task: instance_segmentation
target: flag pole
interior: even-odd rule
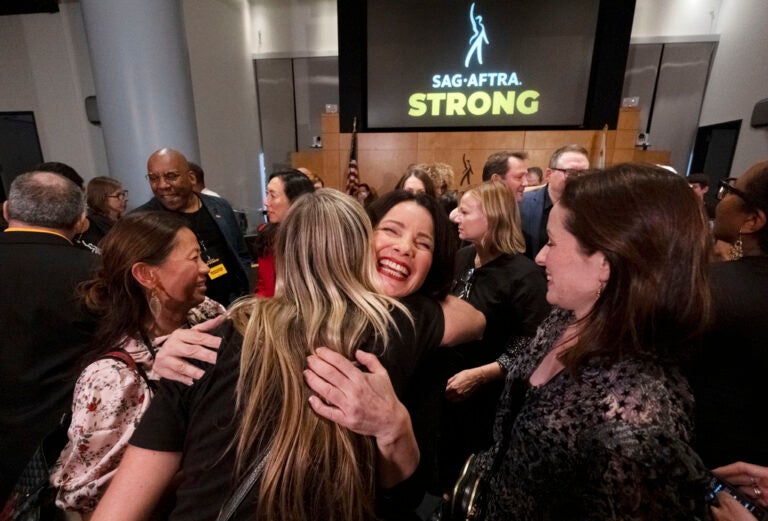
[[[356,196],[359,186],[359,174],[357,162],[357,118],[356,115],[353,119],[353,128],[349,164],[348,162],[347,176],[346,193],[350,195]]]

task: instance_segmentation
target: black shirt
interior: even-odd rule
[[[169,519],[186,521],[215,519],[221,506],[238,484],[233,483],[234,453],[226,449],[235,436],[237,426],[235,418],[235,390],[239,374],[242,336],[234,330],[230,322],[222,330],[223,339],[215,366],[208,369],[202,378],[189,387],[179,383],[162,380],[157,393],[131,440],[131,444],[146,449],[171,452],[183,452],[182,464],[184,479],[177,490],[176,507]],[[394,333],[380,360],[390,373],[395,390],[401,398],[408,390],[411,378],[424,354],[439,346],[443,333],[442,312],[438,304],[426,298],[409,297],[403,300],[415,319],[415,330],[399,310],[392,312],[401,334]],[[254,487],[236,514],[235,519],[255,519],[255,503],[258,491]]]
[[[462,369],[478,366],[495,360],[504,350],[510,339],[519,336],[533,336],[539,324],[546,316],[549,310],[549,306],[546,301],[546,280],[543,272],[529,259],[521,254],[514,255],[502,254],[479,268],[475,268],[476,250],[474,246],[468,246],[458,251],[456,256],[454,289],[452,293],[467,301],[486,316],[487,323],[482,340],[459,346],[455,349],[466,359]]]
[[[766,298],[768,294],[768,257],[745,257],[737,261],[714,263],[709,267],[713,306],[713,321],[700,350],[695,353],[689,368],[689,377],[696,403],[696,449],[708,467],[714,468],[740,460],[768,467],[768,446],[765,442],[764,414],[765,376],[768,371],[768,329],[764,314]]]
[[[226,306],[239,297],[243,295],[243,287],[247,287],[248,282],[239,279],[239,271],[236,267],[238,261],[234,258],[226,244],[224,238],[207,210],[203,206],[194,213],[178,213],[187,220],[192,231],[196,234],[201,251],[201,257],[208,265],[210,270],[207,279],[207,287],[206,296]]]

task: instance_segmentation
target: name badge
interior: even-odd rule
[[[213,280],[228,273],[224,265],[221,263],[213,266],[210,266],[208,276],[212,280]]]

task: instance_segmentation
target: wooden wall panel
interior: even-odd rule
[[[444,162],[453,167],[457,189],[465,169],[464,161],[468,161],[473,171],[472,184],[481,182],[482,168],[488,156],[501,150],[525,150],[529,155],[529,165],[545,168],[553,151],[563,145],[573,143],[582,145],[589,151],[592,164],[596,166],[602,137],[602,131],[588,130],[568,131],[503,131],[370,133],[358,134],[358,166],[362,182],[368,183],[381,193],[391,190],[410,163]],[[606,132],[606,165],[627,161],[650,160],[655,163],[668,163],[670,152],[637,150],[634,146],[639,124],[639,108],[632,107],[620,109],[617,130]],[[346,173],[351,145],[351,134],[340,134],[338,114],[322,114],[323,171],[317,172],[326,182],[327,186],[343,189],[346,184]],[[299,162],[303,156],[297,154],[291,159],[294,167],[303,166]]]

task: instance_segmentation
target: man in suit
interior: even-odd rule
[[[149,157],[147,165],[147,178],[154,195],[152,199],[133,211],[146,211],[153,210],[174,212],[186,220],[190,229],[196,234],[201,251],[201,257],[209,267],[206,295],[226,306],[239,297],[252,292],[250,280],[251,259],[237,220],[231,207],[225,199],[196,193],[194,189],[196,177],[184,155],[170,148],[164,148],[155,152]]]
[[[519,204],[523,196],[524,190],[528,183],[526,175],[528,171],[526,164],[527,156],[526,152],[504,151],[495,153],[488,157],[483,169],[482,178],[483,182],[494,181],[499,181],[505,184],[515,197],[516,200]]]
[[[546,228],[550,211],[559,200],[564,190],[567,179],[572,176],[576,176],[588,169],[590,165],[587,150],[580,145],[570,144],[557,149],[552,155],[545,173],[546,184],[541,187],[525,192],[520,205],[520,209],[523,232],[526,243],[526,255],[533,260],[548,240]]]
[[[9,226],[0,236],[0,455],[0,506],[4,502],[23,469],[44,437],[56,428],[63,414],[71,409],[71,395],[81,359],[90,342],[94,321],[80,305],[75,286],[90,277],[98,262],[98,257],[73,245],[71,240],[86,223],[84,193],[75,183],[58,174],[50,172],[33,172],[18,176],[11,185],[7,200],[3,205],[3,214]]]

